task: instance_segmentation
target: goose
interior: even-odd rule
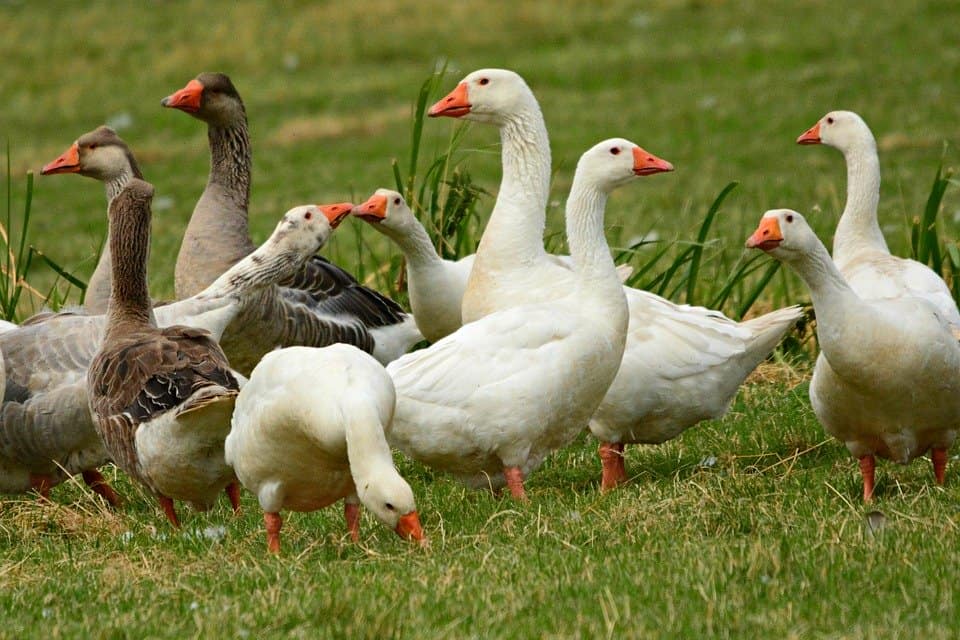
[[[865,121],[856,113],[849,111],[832,111],[823,116],[818,122],[798,137],[797,142],[802,145],[823,144],[836,148],[844,155],[847,167],[847,200],[834,237],[833,258],[840,271],[856,293],[866,299],[886,299],[900,297],[920,297],[932,302],[956,330],[960,332],[960,313],[948,287],[939,275],[922,263],[891,255],[880,228],[877,216],[880,181],[880,165],[874,136]]]
[[[348,530],[354,542],[359,541],[359,503],[363,504],[381,521],[403,538],[424,541],[412,489],[396,470],[385,434],[389,429],[396,404],[393,382],[377,359],[351,345],[337,344],[322,348],[292,347],[270,352],[258,363],[237,399],[230,432],[225,441],[226,462],[232,466],[242,484],[257,496],[264,513],[269,552],[280,553],[281,510],[314,511],[342,499]]]
[[[351,275],[320,256],[310,260],[302,271],[284,287],[269,314],[257,308],[248,309],[225,334],[222,344],[236,370],[248,374],[264,353],[278,346],[324,346],[338,342],[353,344],[371,353],[382,363],[391,361],[422,340],[414,319],[392,300],[358,283]],[[163,106],[180,110],[207,123],[211,162],[208,182],[195,207],[182,242],[175,269],[175,289],[178,297],[190,296],[202,289],[254,248],[248,233],[248,211],[252,159],[245,109],[239,94],[228,76],[218,73],[201,73],[184,87],[161,101]]]
[[[566,218],[568,240],[575,265],[569,295],[546,302],[535,302],[492,314],[468,324],[425,349],[408,354],[387,366],[397,390],[397,407],[389,437],[393,445],[416,460],[453,475],[471,487],[508,487],[513,498],[526,501],[524,479],[553,451],[569,444],[582,430],[615,377],[623,352],[627,322],[625,297],[603,234],[603,213],[608,193],[652,167],[669,166],[625,139],[609,139],[594,146],[580,157],[574,179],[575,198],[568,200]]]
[[[239,488],[232,468],[224,460],[223,445],[242,380],[230,368],[225,354],[208,331],[180,325],[158,328],[154,319],[146,279],[153,186],[141,180],[132,178],[110,205],[112,287],[103,342],[86,373],[90,408],[98,434],[117,466],[155,493],[164,512],[174,528],[180,526],[172,499],[187,500],[200,510],[210,508],[218,492],[226,488],[236,512],[239,508]],[[350,212],[353,204],[332,210],[306,210],[297,223],[313,227],[316,238],[323,232],[319,222],[327,217],[330,225]]]
[[[354,209],[353,213],[393,241],[402,251],[405,259],[410,304],[419,330],[427,341],[434,342],[450,334],[461,326],[461,308],[463,296],[475,257],[473,253],[455,261],[440,258],[425,228],[416,218],[401,194],[389,189],[378,189],[368,200]],[[549,256],[566,268],[572,269],[573,262],[570,256]],[[630,265],[617,265],[617,274],[624,281],[632,272]]]
[[[59,156],[41,169],[41,175],[75,173],[97,179],[104,183],[108,205],[130,179],[144,177],[134,156],[126,143],[110,127],[101,126],[82,135]],[[89,280],[84,298],[84,311],[89,314],[102,314],[106,312],[110,293],[110,250],[108,241],[101,252],[97,265]]]
[[[86,380],[87,371],[102,342],[106,325],[106,317],[63,312],[25,321],[18,329],[0,334],[0,351],[6,372],[5,398],[0,410],[0,493],[19,493],[35,490],[46,498],[51,488],[73,474],[82,474],[84,481],[114,505],[118,499],[96,469],[110,460],[94,426],[89,408]],[[186,300],[152,309],[160,327],[179,324],[209,331],[215,340],[221,336],[226,327],[254,297],[273,297],[262,290],[295,275],[302,266],[324,243],[332,228],[330,224],[304,225],[301,219],[309,213],[316,215],[310,207],[297,207],[287,212],[269,239],[256,251],[230,269],[202,293]],[[328,212],[350,213],[347,204],[326,206]]]
[[[701,420],[723,416],[743,380],[769,353],[802,314],[798,306],[784,309],[738,324],[717,311],[673,303],[649,292],[624,286],[629,312],[627,343],[620,371],[591,421],[590,430],[600,440],[599,453],[602,465],[601,490],[609,490],[627,479],[623,456],[625,443],[657,444],[673,438]],[[463,299],[463,321],[533,301],[546,301],[567,295],[572,285],[569,271],[559,268],[544,249],[542,239],[549,184],[550,158],[546,127],[537,100],[523,78],[510,70],[484,69],[469,73],[456,88],[430,108],[427,115],[461,118],[499,126],[502,146],[503,175],[499,195],[482,238]],[[647,163],[640,176],[672,170],[672,164]]]
[[[809,390],[813,410],[826,432],[844,443],[851,454],[859,460],[863,483],[863,499],[870,502],[874,491],[876,455],[904,464],[930,450],[937,484],[944,484],[947,452],[955,440],[960,419],[960,348],[947,318],[929,298],[905,296],[870,300],[855,292],[801,214],[788,209],[767,210],[746,246],[762,250],[791,267],[807,285],[815,308],[820,349]]]

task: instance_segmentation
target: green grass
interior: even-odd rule
[[[747,263],[743,242],[765,209],[787,205],[804,213],[824,240],[829,240],[845,198],[843,158],[833,149],[796,147],[794,139],[830,108],[861,112],[878,138],[883,176],[879,215],[892,249],[956,268],[960,189],[946,182],[930,191],[938,166],[949,176],[957,163],[960,50],[955,38],[960,6],[953,2],[736,3],[701,0],[644,3],[386,2],[264,5],[215,1],[149,3],[1,3],[0,135],[11,147],[12,246],[20,253],[18,215],[26,207],[27,169],[37,170],[84,132],[125,115],[131,124],[120,130],[168,206],[156,208],[150,278],[156,298],[171,297],[173,265],[183,228],[207,177],[205,128],[187,116],[159,108],[159,100],[204,69],[229,72],[247,104],[255,153],[251,224],[255,240],[264,239],[285,209],[299,202],[361,200],[378,187],[396,187],[395,158],[404,183],[411,174],[411,115],[423,80],[435,66],[449,65],[441,94],[471,69],[506,66],[524,74],[542,104],[551,135],[555,172],[547,241],[560,249],[564,198],[578,154],[607,136],[626,136],[677,165],[677,172],[639,181],[615,194],[607,208],[611,244],[619,251],[654,230],[664,242],[639,248],[631,261],[639,269],[665,247],[663,261],[637,277],[676,298],[721,303],[733,315],[749,303],[769,263],[760,258],[752,275],[727,289],[727,278]],[[600,497],[595,443],[586,439],[551,459],[530,480],[530,506],[472,493],[409,462],[401,466],[414,488],[432,547],[414,550],[365,515],[361,545],[347,543],[339,509],[287,516],[282,559],[266,558],[260,512],[247,494],[241,519],[222,506],[208,514],[185,514],[185,534],[174,534],[151,503],[122,477],[116,480],[129,505],[114,514],[79,486],[58,487],[50,505],[29,497],[0,499],[0,637],[651,637],[952,637],[958,616],[949,567],[957,565],[960,485],[951,471],[945,488],[934,487],[928,461],[901,467],[881,463],[875,505],[862,506],[856,462],[816,424],[806,399],[806,362],[746,386],[726,419],[704,424],[669,444],[628,451],[629,486]],[[101,185],[72,175],[35,179],[28,241],[66,271],[88,278],[106,226]],[[393,286],[399,254],[357,221],[344,223],[324,253],[386,290]],[[472,125],[455,160],[481,190],[495,194],[500,174],[495,130]],[[429,165],[449,144],[457,124],[445,119],[423,122],[417,176],[430,180]],[[781,268],[760,295],[758,306],[770,308],[809,299],[796,277]],[[34,258],[28,277],[40,294],[20,297],[23,313],[37,306],[58,279],[50,264]],[[871,509],[883,513],[884,527],[871,534],[866,519]],[[730,182],[739,183],[712,217],[710,207]],[[214,542],[195,532],[225,526],[224,539]],[[484,219],[493,200],[483,195],[474,210]],[[942,196],[937,217],[927,204],[931,192]],[[454,237],[459,252],[477,237]],[[664,266],[684,260],[668,282]]]

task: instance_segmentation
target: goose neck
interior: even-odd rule
[[[408,268],[415,269],[427,269],[439,265],[442,261],[425,228],[418,222],[413,222],[406,225],[402,231],[394,230],[381,225],[380,230],[394,241],[401,250],[406,260]]]
[[[844,210],[839,221],[834,241],[834,258],[843,264],[851,253],[860,249],[868,248],[889,251],[877,220],[877,208],[879,200],[880,176],[879,160],[874,140],[870,137],[844,151],[847,168],[847,197]]]
[[[620,299],[624,296],[606,240],[604,230],[604,211],[608,194],[580,177],[575,175],[566,210],[566,231],[570,253],[581,282],[591,291],[600,292],[604,297],[614,290],[620,292]]]
[[[147,282],[147,266],[149,253],[151,212],[148,206],[134,206],[124,211],[111,210],[109,240],[111,259],[111,295],[108,307],[108,338],[115,327],[124,324],[148,325],[152,316],[150,299]]]
[[[203,299],[222,297],[240,297],[250,292],[279,282],[293,275],[302,265],[306,257],[302,252],[280,248],[274,240],[270,239],[253,252],[232,266],[196,296]]]
[[[240,211],[245,224],[249,200],[252,153],[246,121],[244,116],[237,122],[227,125],[209,124],[208,129],[208,138],[211,155],[211,167],[207,186],[215,185],[220,188],[221,196],[231,201],[236,211]]]
[[[391,452],[378,417],[370,410],[352,411],[345,429],[348,455],[352,475],[357,488],[362,487],[389,468],[396,474]]]
[[[820,327],[843,326],[860,305],[861,301],[844,278],[824,246],[818,241],[815,248],[797,257],[785,260],[805,283],[810,291],[818,322],[818,332]]]

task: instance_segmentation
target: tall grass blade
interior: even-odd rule
[[[696,304],[695,294],[698,281],[698,277],[704,246],[711,226],[724,200],[730,192],[737,187],[738,183],[734,181],[726,185],[712,203],[700,227],[699,233],[691,255],[687,280],[686,303],[691,304]]]

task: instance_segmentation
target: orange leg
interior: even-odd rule
[[[180,524],[175,509],[174,504],[172,499],[166,496],[158,496],[158,500],[166,516],[175,529],[180,529]]]
[[[268,552],[275,554],[280,554],[280,532],[282,525],[282,520],[280,514],[276,512],[264,512],[264,520],[267,533],[267,540]]]
[[[52,478],[47,475],[38,475],[30,474],[30,483],[31,489],[36,491],[42,499],[49,499],[49,494],[50,490],[55,484]]]
[[[359,505],[354,503],[344,502],[344,512],[347,528],[352,541],[356,544],[359,540],[360,516],[360,509]]]
[[[875,459],[873,455],[867,455],[859,458],[859,462],[861,473],[863,480],[863,496],[864,502],[872,502],[874,488],[875,474]]]
[[[113,507],[119,507],[122,501],[99,471],[95,469],[82,471],[82,477],[85,483],[89,486],[91,490],[100,495]]]
[[[599,447],[599,454],[602,464],[602,472],[601,491],[606,492],[612,490],[618,485],[626,482],[627,478],[626,474],[624,458],[624,443],[614,443],[602,442]]]
[[[240,486],[238,482],[234,481],[226,486],[225,491],[228,497],[234,512],[235,516],[239,516],[241,513],[240,498]]]
[[[528,501],[525,491],[523,474],[519,467],[505,467],[503,473],[512,497],[520,501]]]
[[[947,453],[946,449],[940,448],[933,448],[931,451],[931,458],[933,466],[936,483],[942,486],[945,482],[945,477],[947,461]]]

